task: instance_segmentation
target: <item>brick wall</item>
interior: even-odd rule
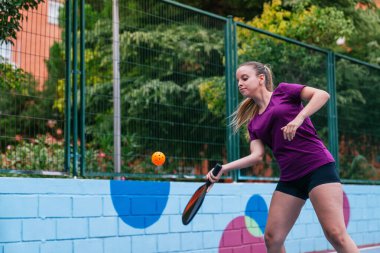
[[[49,179],[13,178],[0,178],[0,253],[66,253],[177,252],[265,252],[262,235],[265,227],[269,203],[275,184],[244,183],[224,184],[217,184],[207,196],[200,212],[188,226],[183,226],[181,222],[181,213],[191,195],[201,183],[117,181],[95,180]],[[349,232],[358,245],[380,244],[380,186],[363,186],[345,185],[345,217]],[[322,251],[331,248],[325,238],[309,201],[308,201],[287,240],[286,245],[288,252],[305,252]]]

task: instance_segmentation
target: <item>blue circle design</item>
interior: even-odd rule
[[[166,206],[168,200],[170,189],[170,182],[157,182],[135,181],[126,181],[110,180],[110,186],[111,196],[114,207],[120,218],[127,224],[135,228],[147,228],[159,220]]]
[[[255,194],[249,200],[247,204],[245,212],[245,216],[247,216],[256,221],[262,232],[265,231],[265,228],[268,216],[268,208],[266,203],[262,196]]]

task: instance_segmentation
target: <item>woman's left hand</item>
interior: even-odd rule
[[[284,132],[283,133],[284,139],[290,141],[294,139],[296,132],[296,131],[302,124],[304,120],[304,118],[299,116],[297,116],[294,120],[290,122],[285,126],[280,129]]]

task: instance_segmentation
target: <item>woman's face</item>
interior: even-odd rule
[[[265,78],[263,74],[257,76],[255,71],[252,66],[243,66],[237,69],[236,75],[238,86],[240,93],[245,97],[254,97],[254,96],[263,85]]]

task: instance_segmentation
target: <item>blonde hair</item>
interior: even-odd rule
[[[259,109],[258,105],[254,101],[254,100],[250,98],[245,98],[239,105],[235,112],[231,115],[232,119],[231,124],[233,127],[235,132],[238,132],[241,126],[245,124],[250,120],[258,113]],[[238,68],[245,66],[249,66],[253,68],[256,72],[256,76],[263,74],[265,78],[265,86],[268,91],[273,91],[273,82],[272,73],[270,67],[259,62],[252,61],[246,62],[240,65]]]

